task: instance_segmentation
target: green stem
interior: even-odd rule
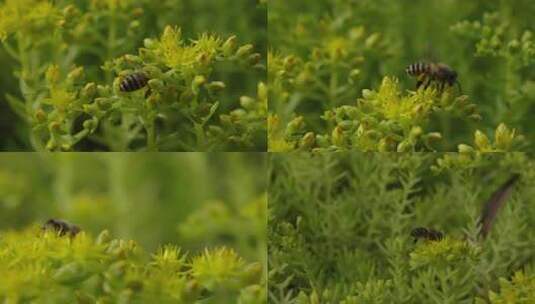
[[[30,130],[30,143],[35,152],[45,152],[46,150],[44,145],[40,138],[38,131],[32,130]]]
[[[158,150],[156,139],[154,123],[152,121],[144,126],[147,134],[147,151],[152,152],[157,152]]]
[[[203,124],[194,123],[194,127],[196,138],[197,143],[197,147],[200,151],[204,151],[205,145],[205,138],[204,133]]]
[[[26,43],[25,38],[21,35],[17,35],[17,57],[20,64],[20,73],[19,77],[22,79],[28,75],[35,75],[31,69],[31,65],[30,54],[25,51],[26,47]],[[30,124],[29,132],[30,142],[34,151],[44,151],[44,146],[40,139],[34,132],[32,129],[32,125]],[[24,105],[28,114],[28,121],[31,121],[31,113],[33,113],[33,98],[32,98],[26,94],[22,94],[24,101]],[[27,84],[32,82],[26,82]],[[21,92],[23,91],[21,87]]]
[[[20,62],[19,55],[19,54],[8,42],[4,41],[3,44],[4,48],[8,54],[16,60]]]

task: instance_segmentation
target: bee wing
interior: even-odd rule
[[[514,185],[521,175],[515,174],[507,181],[495,192],[492,195],[488,201],[484,204],[483,209],[482,216],[480,220],[482,226],[480,231],[480,235],[485,238],[489,232],[499,209],[503,206],[506,200],[510,195],[512,191]]]

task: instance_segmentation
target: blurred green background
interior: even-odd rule
[[[81,14],[75,21],[76,31],[83,34],[75,39],[69,38],[64,42],[71,47],[75,46],[76,50],[73,54],[42,54],[37,49],[33,55],[34,65],[41,69],[53,63],[59,64],[63,69],[69,69],[72,64],[83,66],[88,80],[100,84],[106,81],[106,74],[101,68],[105,61],[127,54],[137,54],[145,38],[155,38],[160,36],[166,25],[181,27],[183,40],[196,39],[203,33],[211,33],[226,38],[235,35],[239,44],[253,44],[255,52],[261,53],[264,64],[267,51],[267,4],[260,0],[163,0],[159,1],[147,0],[60,0],[58,1],[28,1],[17,4],[21,6],[44,2],[49,2],[64,12],[69,6],[74,5]],[[7,93],[21,98],[20,82],[15,75],[20,68],[14,59],[8,55],[4,47],[0,47],[0,65],[3,69],[0,75],[0,150],[9,151],[23,151],[32,150],[28,137],[28,125],[12,111],[5,97]],[[220,97],[221,104],[220,109],[225,112],[238,107],[240,96],[256,96],[258,82],[265,81],[265,71],[246,69],[224,64],[214,73],[214,79],[224,81],[227,87]],[[105,43],[112,27],[112,23],[118,39],[114,48]],[[0,10],[4,4],[8,7],[13,0],[0,0]],[[7,42],[16,41],[16,33],[7,36]],[[0,23],[0,33],[9,26]],[[36,43],[37,38],[30,38],[30,41]],[[35,35],[42,40],[43,34]],[[57,55],[62,56],[57,63]],[[52,37],[52,33],[46,33]]]
[[[444,62],[457,71],[463,91],[478,108],[483,118],[482,122],[469,122],[450,117],[446,119],[439,117],[431,122],[431,129],[441,131],[444,139],[441,151],[457,151],[455,143],[471,142],[476,128],[487,134],[492,134],[497,125],[502,122],[526,135],[531,148],[535,139],[532,124],[535,113],[535,89],[534,76],[535,50],[533,41],[535,2],[530,0],[473,1],[453,0],[338,0],[294,1],[274,0],[269,3],[268,19],[269,25],[269,47],[275,54],[292,55],[314,62],[313,50],[325,47],[336,37],[343,39],[356,35],[356,29],[363,26],[366,38],[375,33],[379,34],[374,48],[351,44],[346,51],[361,53],[363,61],[359,68],[358,78],[348,91],[349,98],[338,100],[336,105],[355,104],[363,89],[376,89],[385,75],[398,77],[404,90],[414,90],[415,80],[406,76],[405,69],[408,65],[419,61]],[[302,99],[294,112],[304,116],[308,124],[315,126],[318,131],[322,130],[320,117],[325,99],[303,98],[304,92],[295,92]],[[340,71],[338,82],[346,82],[347,75]],[[470,30],[463,21],[480,23]],[[485,14],[493,16],[485,20]],[[309,92],[313,92],[314,88],[308,87]]]
[[[0,229],[19,229],[34,223],[42,223],[49,218],[62,218],[78,225],[84,230],[96,236],[102,229],[109,229],[114,237],[137,240],[146,250],[153,251],[165,243],[173,243],[189,251],[196,251],[208,247],[226,245],[234,248],[243,256],[251,260],[263,260],[265,256],[267,170],[266,155],[259,153],[96,153],[51,154],[29,153],[1,153],[0,161]]]

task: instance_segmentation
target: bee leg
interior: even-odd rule
[[[423,80],[418,80],[416,84],[416,90],[418,90],[423,83]]]
[[[146,98],[150,96],[152,92],[150,87],[149,87],[146,92],[144,96]]]
[[[429,79],[425,82],[424,89],[424,90],[428,88],[431,84],[431,79]]]

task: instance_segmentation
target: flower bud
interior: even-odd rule
[[[106,244],[110,242],[111,240],[111,236],[108,230],[103,230],[98,236],[96,240],[96,243],[100,245]]]
[[[61,124],[59,122],[55,121],[54,121],[50,123],[48,127],[50,132],[53,133],[59,133],[61,130]]]
[[[358,79],[360,75],[360,71],[361,73],[360,69],[354,69],[350,71],[349,76],[350,81],[354,81],[358,80]]]
[[[197,88],[204,84],[206,82],[206,78],[202,75],[198,75],[196,76],[195,76],[192,83],[194,88]]]
[[[459,153],[471,153],[475,151],[474,148],[468,145],[464,144],[460,144],[459,143],[458,148]]]
[[[34,117],[38,123],[42,123],[46,121],[47,117],[47,115],[45,111],[41,109],[37,109],[35,113],[34,112]]]
[[[152,89],[156,91],[160,91],[164,88],[164,84],[162,80],[158,79],[150,79],[148,82],[148,86]]]
[[[437,132],[431,132],[427,134],[426,133],[426,137],[428,141],[441,140],[442,138],[442,137],[441,133]]]
[[[143,45],[148,49],[153,49],[157,47],[157,42],[153,39],[147,38],[143,40]]]
[[[88,130],[92,131],[97,128],[98,121],[95,117],[95,119],[89,119],[84,121],[83,124],[83,128]]]
[[[418,126],[411,128],[411,130],[409,136],[411,138],[416,138],[420,136],[423,132],[422,128]]]
[[[233,53],[235,49],[237,44],[236,41],[237,40],[236,36],[231,36],[223,43],[222,47],[222,51],[224,55],[225,56],[229,56]]]
[[[315,136],[313,132],[307,132],[300,141],[299,145],[300,147],[305,149],[309,149],[313,147],[315,143]]]
[[[127,54],[125,56],[124,54],[124,59],[129,63],[142,63],[142,61],[140,57],[135,55]]]
[[[263,101],[268,99],[268,89],[265,83],[261,82],[259,82],[257,88],[257,95],[259,100]]]
[[[209,65],[212,57],[207,53],[206,52],[202,52],[197,56],[196,61],[202,65],[205,66]]]
[[[238,57],[243,58],[247,56],[251,53],[253,49],[253,45],[249,44],[247,44],[242,46],[237,50],[236,55]]]
[[[139,20],[134,20],[129,23],[128,29],[132,31],[136,31],[137,29],[141,27],[141,22],[140,24]]]
[[[83,67],[79,67],[74,69],[68,74],[67,78],[72,81],[75,82],[82,80],[82,79],[84,75],[84,69]]]
[[[366,99],[372,99],[378,94],[375,91],[367,89],[363,89],[362,92],[362,96]]]
[[[334,145],[339,146],[344,146],[345,141],[345,137],[343,131],[344,130],[340,127],[338,126],[334,128],[331,134],[332,142]]]
[[[207,129],[208,129],[208,133],[213,136],[216,137],[221,135],[225,133],[224,132],[222,128],[218,126],[213,125],[209,125]]]
[[[247,115],[247,112],[245,110],[241,109],[237,109],[230,112],[231,117],[233,120],[234,121],[238,121],[242,118]]]
[[[397,147],[397,152],[405,152],[410,151],[411,147],[412,149],[412,144],[409,142],[405,140],[405,141],[400,142]]]
[[[60,74],[59,66],[57,65],[50,65],[47,70],[45,74],[45,79],[46,79],[48,84],[52,85],[57,83],[59,82]]]
[[[363,37],[365,30],[363,26],[359,26],[351,29],[349,33],[349,36],[351,40],[357,40]]]
[[[111,100],[108,98],[102,97],[100,97],[95,99],[95,103],[98,105],[99,109],[104,110],[108,110],[111,106]]]
[[[95,83],[91,82],[87,84],[86,84],[82,90],[81,89],[80,96],[83,98],[88,99],[88,100],[93,98],[95,95],[97,91],[97,87]]]
[[[97,85],[97,91],[99,96],[107,96],[111,95],[110,88],[109,86],[99,85]]]
[[[214,81],[207,84],[206,87],[210,92],[219,92],[225,89],[226,87],[225,83],[220,81]]]
[[[295,65],[296,65],[297,61],[295,57],[290,55],[290,56],[285,57],[283,61],[283,67],[285,71],[291,71]]]
[[[520,49],[520,42],[518,40],[514,39],[508,43],[508,48],[511,53],[517,53]]]
[[[374,33],[368,37],[365,41],[365,44],[366,48],[371,48],[375,47],[380,38],[380,34],[378,33]]]
[[[247,96],[244,96],[240,97],[240,105],[247,110],[252,111],[250,110],[254,110],[256,106],[256,102],[255,99],[252,98]]]
[[[248,63],[253,66],[259,64],[261,60],[261,55],[259,53],[255,53],[251,55],[250,55],[248,59]]]
[[[390,138],[381,138],[378,144],[378,151],[381,152],[389,152],[394,151],[396,147],[396,143]]]
[[[304,119],[302,116],[298,116],[288,123],[286,130],[286,132],[289,136],[290,135],[300,132],[304,127],[305,126]]]
[[[485,134],[478,130],[475,133],[475,143],[478,149],[482,151],[488,150],[492,147],[490,147],[490,143],[488,138]]]

